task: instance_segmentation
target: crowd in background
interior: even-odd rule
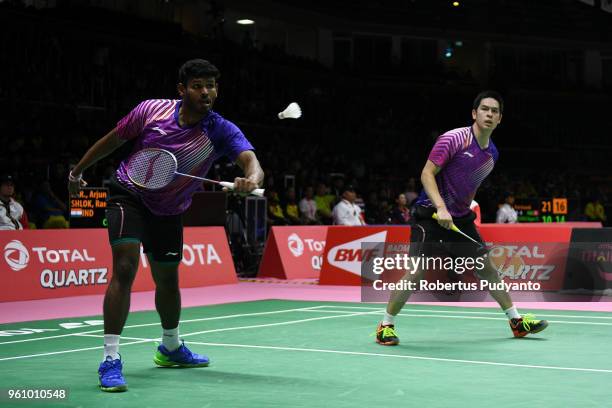
[[[0,36],[0,51],[8,63],[0,84],[0,142],[1,148],[0,173],[12,175],[18,199],[24,206],[32,226],[56,228],[68,226],[69,212],[66,182],[69,169],[89,147],[142,99],[176,97],[176,70],[187,58],[206,57],[221,69],[220,97],[214,109],[239,126],[255,146],[266,175],[265,186],[269,205],[268,224],[331,224],[333,207],[340,201],[347,185],[356,190],[356,203],[363,211],[363,219],[366,224],[409,223],[409,207],[420,191],[420,172],[436,137],[447,130],[471,124],[471,101],[482,86],[465,76],[455,81],[442,70],[437,83],[414,72],[407,76],[400,70],[394,74],[354,73],[327,68],[317,63],[284,54],[280,49],[234,43],[221,37],[202,39],[183,33],[177,25],[157,23],[153,26],[134,17],[106,11],[70,10],[28,10],[4,3],[0,17],[5,35]],[[574,90],[574,94],[541,91],[549,88],[546,83],[511,83],[516,76],[505,75],[502,67],[491,73],[490,87],[496,87],[506,96],[506,110],[501,126],[492,137],[500,151],[500,162],[477,194],[484,222],[494,222],[497,210],[509,191],[517,200],[536,201],[542,198],[567,197],[571,205],[567,220],[599,220],[609,224],[605,214],[610,214],[611,177],[607,165],[611,148],[602,148],[612,131],[612,121],[601,101],[610,101],[610,95]],[[92,185],[105,185],[130,144],[86,172],[84,178]],[[293,100],[301,104],[304,116],[296,121],[279,121],[275,114]],[[211,178],[228,179],[240,173],[231,163],[221,162],[212,169]],[[585,135],[584,122],[597,118],[599,132]]]

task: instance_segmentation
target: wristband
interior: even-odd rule
[[[82,180],[82,174],[79,174],[76,178],[72,173],[72,171],[70,171],[68,177],[69,181],[72,182],[77,182],[81,180]]]

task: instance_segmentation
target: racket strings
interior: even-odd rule
[[[140,151],[133,155],[127,165],[127,174],[131,181],[138,186],[148,189],[159,189],[165,187],[174,179],[177,166],[175,159],[170,153],[162,150],[148,149]]]

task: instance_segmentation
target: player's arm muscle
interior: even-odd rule
[[[115,128],[98,140],[84,155],[71,172],[75,175],[82,174],[84,170],[85,170],[103,158],[109,155],[123,144],[126,140],[120,139]]]
[[[257,184],[258,187],[261,187],[264,179],[264,173],[256,156],[253,151],[248,150],[240,153],[237,158],[236,161],[243,171],[246,179],[247,179]]]
[[[441,169],[437,166],[431,161],[428,159],[421,173],[421,181],[424,188],[433,205],[438,209],[445,208],[445,204],[440,194],[435,177]]]

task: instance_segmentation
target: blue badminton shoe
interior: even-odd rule
[[[158,347],[153,360],[158,366],[165,367],[171,367],[175,366],[184,367],[204,367],[209,365],[210,361],[208,357],[191,352],[182,342],[178,349],[171,352],[162,344]]]
[[[101,363],[98,370],[99,378],[99,386],[102,391],[109,392],[122,392],[127,390],[127,384],[122,373],[122,363],[121,359],[113,359],[109,356],[107,356],[105,361]]]

